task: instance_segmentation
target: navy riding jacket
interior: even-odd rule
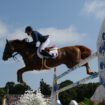
[[[46,41],[49,36],[49,35],[44,36],[38,32],[36,31],[32,31],[31,35],[32,35],[33,42],[35,45],[37,41],[40,41],[42,43]]]

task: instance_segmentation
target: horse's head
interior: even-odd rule
[[[37,48],[34,47],[34,45],[28,42],[27,39],[20,40],[16,39],[17,40],[12,40],[10,41],[6,40],[6,43],[3,55],[3,58],[1,59],[5,60],[9,60],[7,59],[15,56],[13,55],[22,54],[22,57],[25,53],[25,56],[28,51],[30,55],[31,52],[35,52]],[[17,54],[14,54],[14,52],[17,52]]]
[[[6,43],[5,48],[3,54],[3,58],[1,59],[6,60],[8,60],[8,58],[12,57],[13,52],[14,54],[14,49],[10,41],[6,40]]]

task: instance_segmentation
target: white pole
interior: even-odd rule
[[[54,68],[54,72],[53,85],[51,95],[51,105],[57,105],[57,93],[56,95],[57,87],[57,83],[56,79],[57,81],[56,76],[56,68]]]

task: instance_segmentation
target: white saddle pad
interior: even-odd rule
[[[58,55],[58,48],[54,47],[56,48],[52,48],[49,53],[51,56],[52,54],[55,59]]]
[[[53,55],[53,58],[56,58],[58,55],[58,48],[54,47],[56,48],[52,48],[49,52],[49,54]],[[42,58],[46,58],[40,53],[40,47],[39,49],[38,47],[37,52],[38,57],[42,59]]]

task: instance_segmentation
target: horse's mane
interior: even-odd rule
[[[14,40],[10,40],[9,42],[22,45],[28,47],[30,49],[35,49],[33,50],[38,49],[34,47],[36,46],[34,45],[30,42],[26,41],[25,39],[21,40],[20,39],[16,39]]]

